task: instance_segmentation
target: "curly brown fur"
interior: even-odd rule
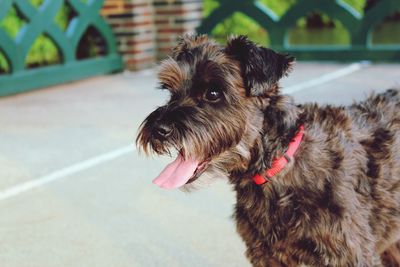
[[[400,239],[400,114],[400,94],[398,90],[389,90],[385,93],[371,96],[366,100],[347,107],[319,106],[315,104],[296,105],[290,97],[280,93],[278,82],[281,77],[287,74],[293,64],[293,58],[256,45],[243,36],[232,38],[224,48],[203,36],[185,36],[170,57],[162,63],[159,76],[161,87],[171,92],[171,98],[167,104],[157,109],[143,122],[136,142],[145,150],[163,154],[174,148],[186,158],[194,158],[208,161],[207,168],[200,177],[194,176],[185,187],[190,188],[205,177],[227,177],[237,193],[237,201],[234,215],[237,225],[237,229],[247,246],[246,255],[254,266],[382,266],[381,255],[386,266],[396,266],[400,255],[395,243]],[[274,158],[281,156],[301,124],[306,128],[304,138],[293,160],[269,184],[257,185],[250,179],[257,173],[262,173],[270,167]],[[219,96],[216,101],[210,101],[215,94]]]

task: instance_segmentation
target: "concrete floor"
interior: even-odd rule
[[[85,267],[89,266],[104,267],[199,266],[250,266],[244,256],[245,247],[236,233],[231,217],[235,196],[225,181],[217,181],[209,187],[187,195],[179,191],[163,191],[150,182],[170,159],[166,158],[147,158],[134,151],[133,145],[138,125],[149,112],[167,100],[167,92],[155,90],[156,80],[152,71],[134,74],[128,73],[100,77],[0,99],[0,196],[5,192],[82,162],[107,152],[132,144],[132,151],[113,159],[4,199],[0,201],[0,267]],[[322,103],[347,104],[362,98],[373,89],[379,91],[392,86],[400,86],[400,65],[392,64],[369,65],[346,76],[294,93],[295,99],[300,102],[315,101]],[[348,67],[340,64],[298,63],[291,76],[282,81],[285,89]]]

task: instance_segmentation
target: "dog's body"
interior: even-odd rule
[[[276,263],[283,263],[287,266],[296,266],[301,263],[311,266],[380,266],[379,255],[400,237],[400,95],[398,91],[391,90],[381,95],[370,97],[367,101],[347,107],[338,107],[307,105],[301,107],[304,118],[305,136],[292,165],[273,178],[271,183],[266,186],[259,186],[244,182],[242,176],[234,177],[237,194],[236,217],[239,232],[248,246],[247,254],[255,266],[274,266],[271,259],[275,258]]]
[[[232,39],[225,48],[210,41],[204,36],[183,38],[170,59],[163,62],[159,76],[162,86],[171,91],[171,101],[150,114],[143,124],[137,140],[146,151],[150,148],[160,154],[167,153],[170,147],[175,147],[180,153],[177,159],[167,167],[155,181],[160,187],[172,188],[184,185],[189,188],[201,175],[215,177],[226,176],[233,185],[237,193],[235,216],[238,231],[247,245],[247,255],[253,266],[382,266],[380,255],[400,238],[400,91],[390,90],[383,94],[372,96],[366,101],[347,107],[320,106],[313,104],[295,105],[289,97],[280,94],[278,81],[291,67],[293,58],[257,46],[243,37]],[[274,159],[283,155],[300,126],[304,126],[304,137],[292,160],[270,182],[260,185],[255,184],[251,178],[256,174],[262,174],[270,167]]]

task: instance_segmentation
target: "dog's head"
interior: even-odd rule
[[[260,99],[268,99],[278,94],[278,80],[287,73],[293,61],[293,58],[256,45],[243,36],[230,39],[225,47],[219,45],[203,36],[186,36],[182,38],[170,57],[161,63],[159,77],[161,88],[168,90],[171,96],[167,104],[158,108],[149,115],[142,124],[137,139],[137,144],[141,146],[145,152],[153,151],[159,154],[169,153],[171,148],[177,149],[178,153],[177,159],[166,167],[162,173],[153,181],[158,185],[165,188],[174,188],[191,183],[200,176],[217,176],[226,175],[235,168],[246,168],[250,155],[250,149],[261,127],[263,115],[259,107]]]

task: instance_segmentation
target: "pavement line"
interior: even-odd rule
[[[77,173],[101,164],[119,157],[134,151],[136,147],[130,146],[123,147],[88,159],[65,168],[55,171],[49,174],[30,181],[25,182],[0,192],[0,201],[7,199],[30,190],[63,178],[70,175]],[[358,62],[330,73],[328,73],[317,78],[308,81],[284,88],[284,93],[291,94],[299,91],[317,86],[348,75],[357,71],[358,71],[370,64],[366,62]]]
[[[119,157],[134,151],[136,148],[132,145],[131,145],[116,149],[111,151],[88,159],[78,163],[72,165],[36,179],[19,184],[12,187],[4,191],[0,191],[0,201],[7,199],[22,193],[30,190],[44,185],[63,178],[70,175],[77,173],[101,164]]]
[[[298,92],[302,90],[311,88],[334,80],[348,75],[360,70],[368,66],[370,62],[364,61],[366,62],[359,62],[351,64],[348,66],[332,72],[323,75],[317,78],[291,86],[289,86],[285,88],[283,88],[283,92],[286,94],[292,94]]]

